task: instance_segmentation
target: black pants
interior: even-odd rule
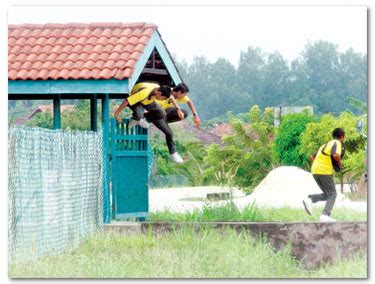
[[[158,103],[154,102],[148,105],[143,105],[139,103],[129,107],[133,110],[132,118],[138,121],[143,118],[145,118],[152,123],[165,134],[166,142],[170,154],[176,153],[176,147],[173,138],[173,131],[169,126],[167,120],[167,115],[165,111]],[[145,108],[149,112],[143,113]]]
[[[320,188],[323,192],[322,194],[315,194],[309,195],[313,203],[320,201],[326,201],[325,208],[324,206],[323,214],[330,216],[332,210],[334,206],[337,195],[336,189],[335,186],[332,175],[313,175],[314,178]]]
[[[177,108],[173,107],[169,107],[171,108],[166,109],[166,115],[168,124],[169,123],[178,122],[176,121],[181,121],[181,120],[178,115],[177,110]],[[184,120],[188,115],[188,113],[185,109],[181,109],[184,114]]]

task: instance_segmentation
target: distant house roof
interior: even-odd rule
[[[26,116],[26,117],[31,119],[32,117],[38,113],[43,112],[44,112],[48,111],[52,113],[53,111],[53,105],[49,104],[51,105],[40,105],[33,110],[32,109],[31,113]],[[74,105],[61,105],[61,112],[62,112],[66,110],[71,110],[76,106]]]
[[[184,120],[183,121],[176,123],[172,125],[176,125],[184,130],[185,134],[186,133],[192,134],[191,135],[202,143],[206,145],[215,144],[222,145],[220,137],[214,134],[200,128],[198,128]],[[159,131],[156,127],[152,126],[151,131],[151,133],[155,133],[155,132]]]
[[[157,29],[157,25],[146,23],[94,23],[90,24],[71,23],[67,24],[50,24],[38,25],[34,24],[8,25],[8,80],[86,79],[108,79],[113,78],[121,80],[132,77],[135,66],[151,37]]]
[[[53,105],[39,105],[39,106],[32,110],[29,114],[24,117],[15,119],[13,124],[16,125],[23,125],[25,124],[35,116],[36,114],[48,111],[52,114],[53,112]],[[72,105],[61,105],[61,112],[65,111],[66,110],[74,110],[72,109],[76,106]]]
[[[210,130],[210,132],[220,137],[224,137],[222,136],[227,135],[233,134],[233,128],[231,124],[229,123],[223,123]]]

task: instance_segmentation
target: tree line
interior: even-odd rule
[[[185,62],[176,62],[182,77],[191,89],[190,95],[197,107],[202,118],[207,119],[223,116],[230,110],[233,114],[247,112],[250,106],[257,105],[261,108],[279,106],[301,106],[312,105],[316,114],[332,113],[337,115],[342,111],[349,110],[355,113],[357,110],[352,107],[348,101],[348,96],[356,99],[367,102],[367,54],[356,53],[352,48],[340,53],[337,45],[323,40],[307,44],[299,57],[289,62],[278,52],[267,53],[258,48],[249,47],[246,51],[241,52],[238,67],[235,66],[226,59],[222,58],[211,64],[204,56],[195,57],[190,65]]]

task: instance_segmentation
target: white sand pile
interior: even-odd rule
[[[250,204],[254,202],[258,205],[266,207],[280,207],[284,206],[293,207],[302,207],[302,201],[307,195],[316,193],[318,194],[322,193],[315,181],[312,174],[297,167],[291,166],[284,166],[275,169],[270,172],[254,190],[252,194],[244,198],[238,199],[236,203],[241,207]],[[351,201],[340,192],[337,192],[337,197],[335,206],[346,205]],[[325,202],[318,202],[317,205],[324,206]]]
[[[310,173],[296,167],[279,167],[270,172],[256,188],[251,195],[245,196],[243,192],[237,189],[232,189],[234,197],[233,201],[240,209],[255,202],[256,206],[274,208],[286,206],[303,209],[302,200],[310,194],[318,193],[322,193],[311,174]],[[150,212],[169,210],[173,212],[190,212],[196,209],[200,209],[207,205],[207,201],[202,201],[209,193],[226,192],[231,190],[228,188],[214,187],[196,187],[176,188],[154,189],[149,191],[149,208]],[[367,202],[352,202],[339,192],[336,200],[335,207],[341,207],[350,208],[358,211],[367,212]],[[215,202],[209,202],[209,206],[220,206],[226,203],[226,201],[219,201]],[[317,202],[313,207],[324,206],[326,202]]]
[[[234,198],[242,198],[246,195],[241,190],[233,188],[233,189],[228,188],[224,187],[214,186],[203,186],[199,187],[169,188],[157,189],[153,189],[149,191],[149,208],[150,212],[153,212],[167,210],[174,212],[189,212],[195,209],[200,209],[208,203],[204,200],[209,193],[213,193],[232,192]],[[225,203],[224,201],[220,202],[209,202],[213,204],[221,205]]]

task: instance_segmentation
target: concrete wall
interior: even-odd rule
[[[224,222],[194,223],[169,223],[163,222],[127,223],[113,223],[104,227],[108,231],[114,231],[125,234],[132,234],[143,233],[150,229],[156,234],[166,233],[185,226],[193,226],[197,232],[202,228],[208,226],[219,230],[229,227],[233,228],[239,232],[244,230],[256,237],[265,236],[276,249],[283,249],[290,242],[292,255],[296,257],[307,269],[313,269],[324,263],[334,262],[340,258],[345,258],[361,250],[367,253],[367,222],[343,222],[325,223],[319,222],[297,223],[288,223],[272,222],[268,223],[254,222]]]

